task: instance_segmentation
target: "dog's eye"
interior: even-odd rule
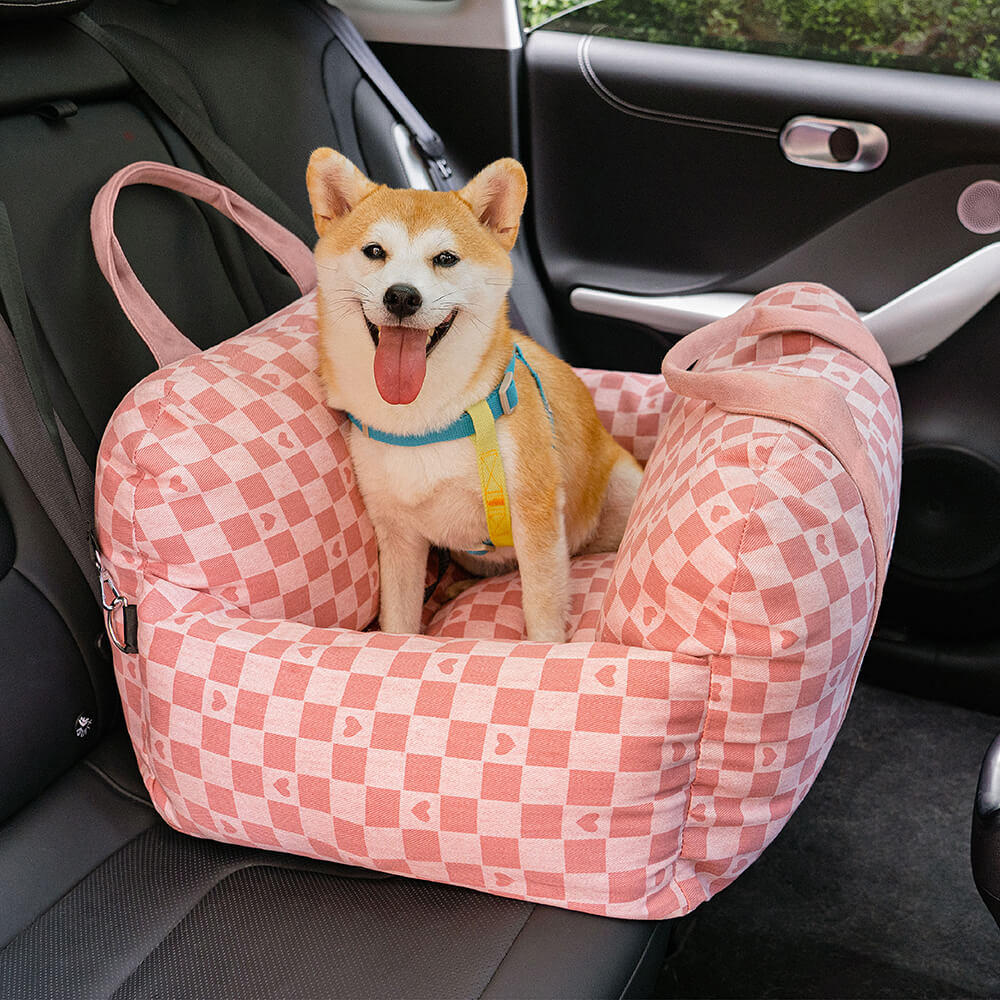
[[[433,259],[433,265],[441,267],[451,267],[457,264],[460,259],[454,252],[446,250],[436,255]]]
[[[379,243],[372,243],[365,245],[362,249],[362,253],[371,260],[384,260],[387,255],[385,250]]]

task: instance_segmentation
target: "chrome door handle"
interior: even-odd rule
[[[870,123],[808,116],[799,116],[789,121],[784,127],[779,137],[780,148],[788,160],[799,165],[852,172],[864,172],[874,170],[884,162],[889,150],[888,137],[882,129]]]

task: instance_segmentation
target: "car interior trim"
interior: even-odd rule
[[[396,151],[408,185],[413,188],[421,190],[433,190],[433,185],[409,130],[402,123],[395,123],[391,130],[391,139]]]
[[[719,119],[714,119],[666,111],[632,103],[614,93],[601,81],[593,65],[590,55],[590,50],[595,36],[585,36],[580,39],[577,51],[577,58],[581,73],[589,86],[603,101],[622,113],[635,117],[675,125],[693,127],[770,139],[778,138],[779,129]]]
[[[891,365],[902,365],[919,360],[948,339],[1000,292],[1000,241],[976,251],[870,312],[861,314],[862,319],[875,336]],[[716,292],[685,295],[641,296],[577,286],[570,294],[571,305],[578,311],[610,318],[640,323],[662,332],[683,335],[734,312],[753,297],[742,293]]]
[[[369,42],[378,42],[516,51],[523,47],[523,35],[518,7],[513,0],[374,0],[344,0],[335,4],[344,10]]]

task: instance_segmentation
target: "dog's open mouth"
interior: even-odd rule
[[[429,356],[431,352],[450,330],[458,314],[458,310],[456,307],[443,322],[434,327],[427,341],[425,349],[425,356]],[[380,328],[370,320],[366,314],[362,311],[369,333],[377,350],[380,340]]]
[[[426,373],[426,360],[430,353],[450,330],[458,313],[456,308],[444,321],[429,331],[425,328],[384,325],[380,328],[363,313],[370,334],[375,346],[374,377],[377,390],[384,400],[392,404],[404,404],[412,402],[420,392]]]

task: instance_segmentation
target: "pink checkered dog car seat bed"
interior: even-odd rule
[[[137,610],[136,652],[116,651],[115,665],[129,731],[151,800],[169,824],[192,835],[323,858],[626,919],[663,918],[687,912],[733,880],[772,840],[811,786],[844,717],[879,600],[898,502],[901,435],[898,401],[885,358],[849,304],[821,285],[787,285],[762,293],[737,314],[682,339],[664,359],[664,376],[582,371],[602,418],[616,438],[648,465],[621,550],[574,560],[571,640],[561,645],[525,642],[517,575],[480,581],[435,612],[423,635],[397,636],[370,630],[378,609],[377,552],[346,449],[349,421],[320,402],[310,252],[230,191],[173,168],[139,163],[115,176],[94,204],[95,243],[103,270],[163,366],[133,389],[111,419],[99,455],[96,514],[107,588]],[[121,185],[159,183],[210,201],[268,246],[300,284],[304,296],[250,330],[198,354],[143,292],[111,232],[113,204]],[[120,644],[124,617],[116,604],[108,624]]]

